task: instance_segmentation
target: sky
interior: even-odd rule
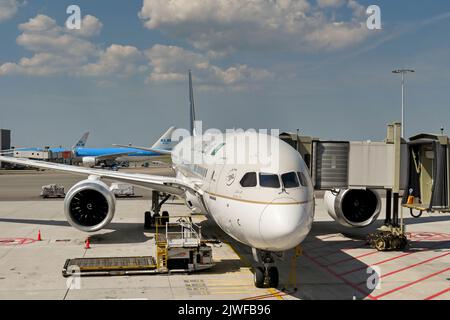
[[[446,0],[417,1],[403,0],[369,1],[361,0],[106,0],[0,0],[0,127],[12,129],[12,144],[16,146],[71,146],[86,131],[92,132],[88,145],[94,147],[107,147],[114,143],[133,143],[139,145],[150,145],[170,126],[189,128],[187,69],[193,70],[197,118],[203,121],[203,128],[229,129],[234,128],[277,129],[281,131],[299,131],[305,135],[336,140],[381,140],[385,138],[386,124],[401,119],[400,77],[390,71],[399,68],[412,68],[417,71],[406,78],[406,137],[422,132],[439,132],[441,126],[450,133],[450,2]],[[66,27],[68,5],[78,5],[81,10],[81,29],[72,31]],[[366,23],[368,16],[366,10],[370,5],[378,5],[381,11],[381,30],[368,30]]]

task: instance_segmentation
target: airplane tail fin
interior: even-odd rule
[[[153,149],[168,150],[172,150],[175,145],[176,145],[176,141],[172,141],[172,134],[176,129],[177,128],[172,126],[155,142],[151,148]]]
[[[83,134],[83,135],[72,148],[73,149],[79,148],[81,147],[85,147],[90,133],[88,132],[87,132]]]
[[[190,132],[192,136],[196,136],[197,134],[195,124],[196,120],[195,109],[194,96],[193,89],[192,74],[190,69],[188,73],[189,81],[189,90],[190,110]]]

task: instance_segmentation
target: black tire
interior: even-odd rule
[[[256,268],[255,267],[254,274],[254,283],[257,288],[264,288],[264,269],[260,267]]]
[[[162,217],[161,222],[164,227],[166,226],[166,223],[169,223],[169,212],[167,211],[163,211],[162,213]]]
[[[150,229],[152,227],[153,223],[153,219],[150,211],[146,211],[144,215],[144,229]]]
[[[415,218],[418,218],[422,216],[423,212],[424,211],[418,210],[419,212],[418,214],[414,214],[413,211],[413,209],[410,209],[410,215]]]
[[[275,267],[270,267],[268,271],[269,280],[269,284],[270,288],[277,288],[279,284],[279,273],[277,268]]]

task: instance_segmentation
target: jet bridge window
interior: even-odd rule
[[[260,173],[259,176],[260,185],[261,187],[272,188],[280,188],[280,183],[279,176],[275,174]]]
[[[289,188],[298,188],[299,186],[299,182],[297,176],[298,175],[294,172],[290,172],[282,175],[281,176],[284,188],[288,189]]]
[[[246,173],[241,180],[240,183],[242,187],[256,187],[257,185],[257,177],[255,172],[248,172],[250,173]]]

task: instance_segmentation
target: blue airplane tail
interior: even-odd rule
[[[177,128],[172,126],[158,139],[156,143],[153,144],[152,149],[167,150],[171,150],[175,147],[176,143],[176,141],[172,141],[172,134],[176,129]]]
[[[72,148],[73,149],[84,147],[85,147],[90,133],[88,132],[87,132],[83,134],[83,135]]]

